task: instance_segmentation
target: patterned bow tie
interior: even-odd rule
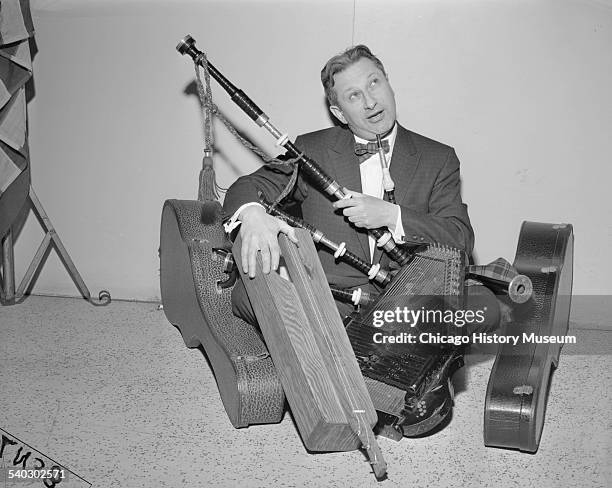
[[[374,154],[378,154],[378,146],[376,142],[368,142],[367,144],[355,143],[354,151],[358,158],[360,164],[370,158]],[[385,139],[381,142],[385,153],[388,153],[390,149],[389,141]]]

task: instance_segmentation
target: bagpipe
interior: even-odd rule
[[[235,280],[231,244],[221,230],[221,205],[211,200],[196,202],[167,200],[162,217],[160,256],[162,298],[168,321],[178,326],[188,347],[202,344],[210,358],[224,405],[235,427],[280,421],[284,391],[307,449],[325,451],[365,448],[377,477],[383,477],[387,467],[371,431],[396,439],[428,433],[443,422],[452,411],[453,393],[450,377],[463,364],[462,347],[439,347],[415,343],[378,344],[373,339],[374,335],[440,332],[448,336],[464,336],[462,328],[446,321],[437,320],[409,325],[398,320],[375,324],[379,313],[400,307],[457,311],[465,307],[465,280],[471,278],[506,296],[515,304],[538,302],[528,274],[502,260],[481,267],[467,265],[464,251],[434,243],[412,248],[396,243],[388,229],[370,230],[379,245],[398,266],[393,272],[362,260],[342,243],[333,242],[315,227],[276,208],[281,198],[274,202],[261,201],[268,212],[301,229],[299,249],[281,234],[279,240],[283,256],[289,268],[289,281],[274,273],[263,275],[259,256],[256,280],[244,280],[266,343],[261,342],[258,331],[230,314],[229,291]],[[347,190],[323,171],[316,161],[303,154],[252,100],[219,72],[195,46],[195,41],[187,35],[176,48],[182,54],[186,54],[214,78],[249,117],[272,134],[313,187],[336,199],[349,198]],[[367,275],[383,292],[372,296],[360,290],[343,290],[327,286],[313,243],[326,248]],[[341,323],[331,295],[337,299],[349,301],[360,307]],[[529,235],[534,247],[547,246],[553,235]],[[553,279],[552,290],[554,297],[546,312],[554,315],[557,285]],[[567,323],[565,311],[554,316],[557,329]],[[541,431],[542,403],[532,417]],[[571,226],[565,226],[560,236],[567,242],[571,237]],[[234,260],[240,256],[238,238],[233,245]],[[556,272],[562,271],[565,261],[565,246]],[[393,199],[393,187],[385,183],[389,201]],[[504,382],[492,375],[489,386]],[[486,444],[501,445],[500,440]],[[497,357],[496,366],[505,358]]]
[[[333,199],[340,200],[350,197],[347,190],[341,184],[325,173],[318,163],[300,151],[289,138],[288,134],[282,132],[272,124],[269,117],[241,90],[235,86],[215,67],[195,45],[195,41],[191,36],[187,36],[176,46],[179,53],[188,55],[208,72],[230,96],[232,100],[258,125],[272,134],[276,139],[277,145],[284,148],[287,154],[308,179],[312,187],[325,193]],[[496,286],[496,290],[505,290],[513,300],[520,303],[529,299],[531,288],[528,279],[511,270],[511,266],[507,266],[503,273],[487,273],[488,267],[481,267],[484,272],[476,272],[474,266],[470,272],[477,275],[482,279]],[[398,245],[388,229],[381,228],[368,230],[375,239],[378,246],[394,261],[400,266],[405,266],[416,256],[415,248]],[[371,267],[357,260],[355,254],[342,252],[344,244],[333,244],[317,231],[311,232],[315,241],[324,245],[335,251],[338,257],[342,257],[358,269],[363,270],[368,267],[367,276],[385,284],[391,281],[381,273],[378,264]],[[394,201],[394,186],[389,174],[388,164],[383,164],[383,180],[387,197],[390,201]],[[275,204],[263,202],[270,213],[276,212]],[[385,161],[384,151],[382,149],[380,137],[377,138],[381,159]],[[306,223],[293,220],[294,225],[312,230]],[[506,279],[509,275],[512,279]],[[287,218],[286,213],[283,218]]]

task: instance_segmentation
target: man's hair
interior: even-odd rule
[[[337,105],[337,96],[334,89],[334,78],[335,74],[339,73],[358,61],[362,58],[366,58],[372,60],[381,71],[387,77],[383,64],[370,50],[367,46],[361,44],[348,48],[343,52],[331,58],[325,65],[321,71],[321,79],[329,105]]]

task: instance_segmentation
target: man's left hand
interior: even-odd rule
[[[334,209],[343,209],[343,214],[357,227],[372,229],[383,227],[394,228],[396,223],[399,210],[399,206],[378,198],[349,190],[346,190],[351,197],[333,202]]]

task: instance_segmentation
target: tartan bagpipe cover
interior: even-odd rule
[[[4,236],[9,229],[28,195],[29,183],[29,155],[27,137],[27,118],[25,85],[32,75],[32,67],[29,40],[34,31],[30,10],[29,0],[1,0],[0,5],[0,238]]]
[[[473,276],[477,279],[472,278],[467,280],[467,285],[473,284],[474,282],[478,283],[478,277],[491,278],[503,282],[509,282],[519,274],[515,267],[504,258],[501,257],[488,264],[484,265],[467,265],[466,274]]]

